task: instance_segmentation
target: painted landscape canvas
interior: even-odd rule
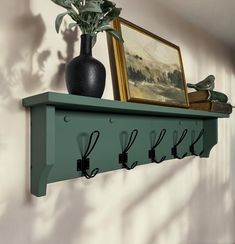
[[[124,22],[121,22],[120,26],[124,42],[124,56],[127,80],[126,82],[127,92],[129,100],[134,101],[140,101],[156,103],[186,107],[188,106],[186,95],[186,89],[181,58],[179,49],[175,45],[171,45],[167,42],[165,42],[161,39],[156,38],[130,26]]]

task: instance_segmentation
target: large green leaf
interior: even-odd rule
[[[111,28],[112,29],[108,29],[105,31],[114,37],[114,38],[121,42],[125,42],[124,41],[121,34],[117,31],[115,29]]]
[[[95,30],[98,32],[101,32],[109,30],[115,30],[109,25],[103,25],[105,26],[101,26]]]
[[[104,17],[103,22],[107,24],[108,23],[109,23],[115,19],[119,16],[122,10],[121,8],[116,8],[116,7],[114,8]]]
[[[50,0],[52,1],[56,4],[67,9],[68,10],[70,10],[72,8],[71,5],[72,4],[76,6],[77,7],[81,6],[79,5],[84,1],[82,0]]]
[[[101,4],[103,1],[104,0],[86,0],[84,1],[89,2]]]
[[[99,4],[92,2],[86,2],[86,4],[79,9],[81,13],[82,12],[89,12],[102,13],[102,9],[100,8]]]
[[[90,3],[94,3],[100,5],[105,1],[103,0],[85,0],[87,4],[89,2]]]
[[[65,15],[69,14],[68,10],[67,12],[62,13],[57,16],[55,22],[55,27],[58,34],[59,32],[59,30],[62,23],[63,19]]]
[[[78,26],[78,24],[76,23],[70,23],[68,27],[70,29],[71,29]]]
[[[58,5],[67,9],[71,9],[71,0],[50,0],[53,2]]]
[[[72,9],[68,11],[68,15],[76,22],[78,23],[79,21],[79,15],[75,14],[77,13],[73,11],[75,10]]]
[[[103,12],[104,13],[105,13],[113,9],[116,5],[116,4],[110,1],[105,1],[101,4],[101,8]]]
[[[81,2],[82,4],[82,0],[73,0],[73,3],[75,6],[80,4]]]
[[[79,11],[77,7],[72,3],[71,2],[71,7],[74,12],[78,15],[79,15]]]

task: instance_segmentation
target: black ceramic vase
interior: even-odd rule
[[[65,74],[67,89],[70,94],[93,97],[101,98],[105,87],[105,83],[106,73],[104,65],[96,59],[92,57],[92,38],[89,34],[81,35],[81,44],[80,55],[70,61],[67,65]]]

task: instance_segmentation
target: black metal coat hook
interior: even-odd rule
[[[129,142],[128,142],[126,147],[120,155],[119,153],[119,163],[122,164],[123,168],[127,168],[125,169],[129,170],[133,169],[137,166],[138,162],[137,161],[133,162],[131,166],[129,166],[127,165],[128,161],[128,151],[132,146],[135,141],[138,134],[138,130],[136,129],[134,129],[131,133],[131,135],[129,139]]]
[[[162,129],[159,135],[157,142],[155,144],[148,153],[149,153],[149,157],[152,161],[153,162],[158,163],[158,164],[162,162],[166,159],[166,156],[163,156],[160,161],[157,161],[155,155],[155,153],[156,155],[155,150],[157,147],[162,141],[166,133],[166,129]]]
[[[89,175],[87,171],[90,167],[90,161],[88,157],[90,155],[94,148],[97,143],[98,139],[99,139],[100,133],[97,129],[95,132],[94,130],[90,136],[88,145],[86,150],[83,156],[82,155],[82,159],[77,160],[77,171],[82,171],[82,175],[86,177],[88,179],[95,177],[98,172],[99,172],[99,168],[95,168]],[[93,136],[97,136],[96,137],[94,141],[92,145],[92,140]]]
[[[177,148],[179,145],[184,139],[188,131],[186,128],[182,133],[182,134],[178,142],[173,146],[172,150],[172,154],[174,157],[175,158],[182,159],[187,156],[187,152],[181,157],[178,156],[178,152]]]
[[[194,145],[200,140],[204,133],[204,129],[202,129],[199,134],[196,140],[190,145],[189,149],[192,155],[199,156],[201,156],[204,152],[204,150],[203,150],[198,154],[195,153],[195,150]]]

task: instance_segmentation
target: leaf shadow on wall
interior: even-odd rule
[[[204,187],[205,181],[201,181],[192,192],[190,198],[185,201],[180,207],[174,208],[174,204],[171,206],[175,209],[171,215],[160,225],[156,225],[154,233],[152,234],[146,242],[146,244],[153,244],[157,243],[162,233],[166,234],[177,222],[178,235],[182,238],[180,242],[181,244],[198,243],[206,243],[208,239],[212,241],[209,243],[214,243],[218,240],[223,239],[225,232],[221,224],[222,220],[231,218],[231,211],[225,211],[223,206],[223,202],[225,198],[224,193],[228,186],[226,183],[220,187],[215,189],[211,191],[207,191]],[[221,197],[221,204],[219,204],[219,208],[215,207],[214,201],[218,202],[219,199],[215,199],[215,195],[219,192],[217,191],[222,192]],[[185,214],[189,215],[188,223],[188,228],[182,220]],[[231,228],[230,232],[231,234],[233,230]],[[213,221],[211,220],[213,215]],[[182,222],[182,225],[178,224]]]
[[[28,92],[31,92],[41,86],[41,78],[40,71],[43,71],[43,66],[44,60],[46,60],[50,54],[50,51],[46,50],[41,53],[36,53],[41,44],[45,33],[45,25],[40,15],[35,16],[29,13],[28,16],[23,16],[17,20],[17,28],[19,32],[17,32],[18,44],[12,43],[12,51],[9,56],[8,67],[12,67],[16,66],[18,60],[19,62],[28,58],[29,62],[28,61],[28,66],[21,70],[21,78],[24,89]],[[34,72],[32,66],[33,60],[35,55],[37,55],[37,59],[39,70]],[[11,70],[9,70],[9,74],[13,73],[11,68]],[[23,52],[27,49],[26,53]],[[16,55],[17,59],[14,59]]]
[[[164,243],[159,240],[165,240],[167,244],[172,242],[173,236],[169,235],[174,228],[174,234],[177,232],[176,236],[182,239],[178,242],[184,244],[195,243],[203,243],[209,240],[213,243],[218,240],[223,240],[226,235],[234,232],[231,223],[234,214],[233,207],[227,201],[227,196],[229,189],[229,181],[220,182],[222,181],[216,177],[212,183],[203,173],[200,179],[188,196],[179,203],[179,199],[170,194],[162,202],[157,201],[154,209],[148,208],[149,218],[149,222],[144,224],[149,226],[149,237],[142,243],[151,244]],[[169,180],[176,178],[177,175],[189,165],[189,159],[187,159],[172,167],[172,165],[168,172],[155,182],[148,185],[146,191],[131,197],[132,200],[125,206],[123,213],[123,233],[124,238],[132,239],[132,233],[137,233],[135,225],[132,226],[133,223],[138,223],[142,221],[140,219],[132,217],[141,205],[160,191],[163,186],[166,192],[171,192],[168,188]],[[162,207],[165,215],[166,207],[168,213],[166,218],[162,220]],[[181,183],[185,183],[187,186],[187,178],[181,179]],[[189,189],[188,187],[182,186],[182,190],[186,193],[185,189]],[[199,171],[203,165],[198,162]],[[153,220],[154,216],[161,216],[161,217]],[[227,219],[227,223],[222,222]],[[205,160],[203,163],[205,166]]]
[[[57,68],[57,70],[55,74],[53,76],[51,83],[51,88],[54,89],[61,89],[63,88],[65,83],[64,78],[65,71],[66,65],[74,56],[75,50],[75,43],[79,40],[78,37],[78,28],[75,28],[72,30],[68,28],[67,24],[65,24],[65,30],[61,32],[61,33],[66,44],[66,57],[61,51],[57,51],[57,56],[60,63]]]
[[[88,201],[87,200],[86,192],[86,188],[81,187],[77,188],[77,180],[73,180],[64,184],[63,182],[63,189],[58,191],[59,193],[55,199],[54,203],[54,210],[51,214],[51,228],[47,231],[47,235],[45,235],[41,238],[37,240],[32,240],[32,243],[38,244],[65,243],[72,243],[75,241],[80,242],[80,238],[84,235],[86,236],[91,234],[93,232],[84,224],[89,216],[93,214],[93,210]],[[48,195],[55,193],[55,189],[51,190],[54,192],[50,192],[49,188]]]
[[[135,192],[131,198],[131,201],[128,202],[123,210],[123,225],[122,223],[123,229],[124,243],[128,243],[126,238],[132,238],[130,234],[135,232],[134,228],[131,223],[133,222],[131,217],[138,208],[138,207],[143,205],[148,199],[152,197],[163,187],[169,183],[169,180],[173,179],[176,175],[186,168],[188,164],[188,159],[184,159],[181,163],[169,166],[169,161],[163,163],[159,165],[154,165],[157,167],[161,167],[161,177],[148,184],[145,180],[146,187],[144,191],[142,190],[139,194]],[[143,243],[150,244],[155,244],[159,243],[156,240],[159,234],[165,229],[163,225],[162,228],[156,227],[153,234],[149,234],[150,237]],[[152,227],[154,224],[151,219],[153,212],[161,211],[161,207],[159,202],[156,202],[156,208],[152,209],[148,208],[150,222],[145,224]],[[138,223],[141,219],[134,218],[134,222]],[[170,220],[174,218],[172,214],[169,218]],[[178,214],[176,211],[175,215],[177,216]],[[156,218],[156,224],[158,221]]]
[[[48,195],[43,198],[33,198],[30,204],[22,204],[12,201],[6,205],[4,212],[0,216],[0,233],[1,239],[8,243],[32,243],[36,244],[69,243],[73,243],[75,239],[78,242],[82,236],[89,236],[92,232],[88,226],[84,225],[85,220],[94,212],[87,201],[86,193],[86,189],[81,188],[77,189],[73,189],[74,181],[70,182],[59,192],[54,189],[51,193],[49,188]],[[14,230],[14,235],[12,235],[12,230]],[[24,224],[21,223],[23,219]]]
[[[189,215],[190,217],[189,222],[188,235],[182,243],[185,244],[190,242],[207,242],[209,239],[213,244],[218,240],[224,240],[232,233],[234,233],[233,226],[231,223],[231,219],[234,214],[232,210],[232,206],[229,206],[227,200],[227,195],[229,191],[229,183],[228,181],[221,184],[213,185],[204,178],[197,186],[192,194],[190,201]]]
[[[0,71],[0,86],[2,89],[0,96],[12,106],[18,101],[18,94],[15,90],[21,92],[22,88],[25,93],[31,93],[42,87],[42,78],[44,71],[44,65],[50,55],[50,51],[46,50],[38,51],[42,43],[46,29],[45,24],[41,16],[42,15],[33,15],[30,11],[18,17],[15,17],[11,22],[9,27],[10,31],[7,32],[5,41],[6,49],[6,56]]]

